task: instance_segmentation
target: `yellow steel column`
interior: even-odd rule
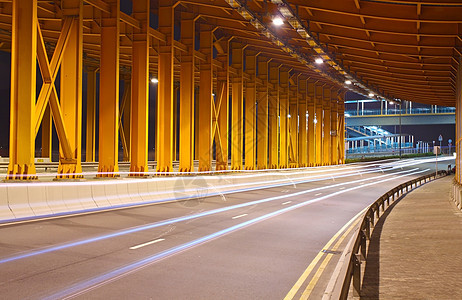
[[[284,69],[280,71],[279,103],[279,125],[280,129],[279,142],[279,156],[280,168],[288,168],[288,115],[289,93],[289,69]]]
[[[199,171],[210,171],[211,167],[213,150],[212,123],[213,88],[213,36],[212,29],[206,25],[202,25],[200,33],[200,52],[205,55],[206,61],[201,63],[200,68],[200,80],[198,105],[199,109],[198,131],[199,135],[198,155],[199,163]]]
[[[87,96],[86,127],[86,162],[95,162],[95,141],[96,119],[96,72],[97,72],[96,68],[89,68],[87,74]]]
[[[337,98],[339,94],[339,90],[333,90],[331,94],[331,132],[334,134],[331,134],[331,150],[332,148],[331,157],[331,164],[335,164],[335,165],[339,164],[339,149],[338,126],[338,100]]]
[[[139,21],[140,29],[134,29],[132,48],[131,93],[131,105],[130,114],[124,113],[131,116],[130,137],[126,139],[130,147],[130,172],[134,172],[131,176],[143,176],[148,170],[147,161],[148,163],[148,129],[149,95],[149,28],[150,0],[138,0],[133,2],[133,12],[132,16]],[[124,122],[126,127],[129,124]]]
[[[193,14],[184,12],[181,12],[181,42],[187,47],[188,53],[182,53],[180,67],[180,95],[179,120],[180,124],[179,137],[179,172],[190,172],[194,171],[194,123],[195,117],[194,112],[194,78],[195,62],[194,58],[195,42],[195,20]]]
[[[123,150],[123,161],[126,162],[130,161],[131,145],[130,140],[131,142],[131,103],[132,99],[131,78],[124,76],[124,93],[122,99],[122,103],[119,110],[120,113],[119,118],[120,119],[119,126],[120,137],[122,142]]]
[[[330,130],[331,132],[331,88],[326,86],[323,90],[323,147],[323,166],[331,165],[331,154],[332,150],[331,148],[332,144]]]
[[[338,125],[337,134],[339,138],[338,140],[339,144],[339,164],[344,164],[345,162],[345,123],[344,110],[345,112],[344,100],[345,92],[342,91],[339,95],[338,98]]]
[[[299,99],[298,86],[298,79],[300,75],[296,74],[290,79],[289,102],[288,120],[289,130],[288,142],[289,156],[289,168],[296,168],[299,166],[298,157],[298,103]]]
[[[234,75],[232,81],[232,108],[231,138],[231,170],[242,170],[243,134],[243,63],[243,52],[244,50],[242,46],[236,43],[230,44],[232,56],[232,67],[236,69],[238,75]]]
[[[217,94],[216,103],[219,103],[216,107],[216,113],[218,113],[217,124],[217,128],[215,133],[216,153],[216,170],[228,170],[228,151],[229,129],[229,44],[228,40],[221,42],[216,42],[217,48],[217,59],[224,68],[217,70]]]
[[[119,110],[119,34],[120,6],[118,0],[114,0],[110,2],[111,10],[111,14],[102,12],[101,41],[100,85],[99,126],[99,161],[98,172],[101,172],[98,177],[113,177],[118,176],[118,162]]]
[[[12,24],[11,65],[11,89],[10,122],[9,161],[7,176],[6,178],[12,180],[17,179],[21,180],[36,179],[34,175],[36,172],[34,163],[35,149],[35,112],[36,90],[36,78],[37,20],[37,0],[23,0],[19,1],[13,1]]]
[[[459,55],[458,59],[458,64],[456,82],[456,135],[455,140],[456,154],[456,158],[455,162],[456,166],[456,170],[455,179],[459,184],[462,183],[462,169],[461,171],[462,165],[462,56]],[[342,92],[342,97],[344,94]]]
[[[316,147],[316,166],[321,166],[323,162],[323,108],[322,104],[323,98],[323,88],[320,84],[315,86],[316,109],[316,113],[315,117],[316,119],[315,123]]]
[[[269,80],[271,87],[269,93],[269,168],[274,169],[279,168],[279,141],[278,139],[279,133],[279,73],[280,65],[276,64],[270,63]]]
[[[257,169],[268,169],[268,98],[269,95],[268,90],[268,67],[269,63],[267,58],[262,57],[258,57],[257,61],[258,67],[258,79],[262,82],[257,88]]]
[[[308,116],[307,120],[308,128],[308,138],[307,136],[308,144],[308,166],[315,166],[316,162],[316,135],[315,129],[316,125],[315,110],[315,100],[316,102],[315,93],[315,83],[308,82],[307,87],[307,104]]]
[[[299,167],[307,167],[308,161],[307,126],[308,117],[307,112],[307,79],[299,78],[298,85],[298,92],[300,96],[298,103],[299,103],[298,118],[299,125],[298,140],[298,157]]]
[[[156,143],[157,165],[157,172],[172,172],[173,136],[173,95],[174,57],[173,39],[174,37],[174,9],[172,5],[172,0],[159,0],[159,31],[165,34],[167,41],[164,43],[160,42],[158,60],[158,86],[157,109]]]
[[[246,73],[250,76],[250,80],[246,82],[245,105],[245,170],[254,170],[256,161],[256,69],[257,53],[253,51],[247,51],[246,60],[245,67],[246,65]]]
[[[47,106],[47,107],[42,120],[42,131],[41,148],[42,146],[41,153],[41,157],[44,158],[49,158],[51,162],[52,154],[52,118],[51,111],[49,106]]]
[[[75,175],[82,172],[81,165],[81,145],[82,91],[83,53],[83,2],[78,0],[65,0],[61,2],[63,15],[75,18],[69,33],[68,42],[63,54],[63,60],[61,66],[61,91],[60,95],[61,99],[60,104],[67,135],[68,142],[71,148],[71,157],[65,157],[66,153],[61,150],[58,172],[58,178],[77,178],[83,175]]]

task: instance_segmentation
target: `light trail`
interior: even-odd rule
[[[366,187],[397,179],[406,176],[419,174],[427,171],[431,169],[426,169],[394,177],[372,182],[361,186],[357,186],[336,192],[317,198],[299,203],[261,216],[224,229],[178,246],[176,246],[123,267],[119,268],[85,281],[75,284],[68,288],[44,298],[48,300],[55,299],[69,299],[78,296],[111,282],[147,267],[162,259],[169,257],[199,245],[228,234],[241,229],[265,220],[302,207],[354,190]],[[399,173],[408,173],[406,170]]]
[[[174,218],[145,225],[124,230],[104,235],[78,241],[50,247],[2,259],[0,259],[0,264],[6,263],[39,255],[87,244],[104,240],[129,234],[155,228],[180,222],[187,221],[228,211],[240,208],[273,201],[297,196],[308,193],[351,184],[359,183],[370,180],[392,176],[398,174],[415,171],[419,168],[393,173],[386,174],[370,178],[362,179],[320,187],[289,194],[262,199],[230,206],[203,212],[196,214]],[[372,173],[378,171],[369,171],[363,173]]]

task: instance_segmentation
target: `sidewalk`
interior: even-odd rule
[[[376,226],[372,236],[368,261],[365,272],[363,291],[361,299],[462,299],[462,212],[458,210],[450,198],[453,176],[448,176],[433,182],[428,183],[411,192],[387,211]]]

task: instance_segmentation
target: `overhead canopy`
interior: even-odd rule
[[[462,1],[452,0],[437,1],[433,0],[412,1],[406,0],[194,0],[151,0],[152,14],[156,16],[161,1],[175,5],[176,26],[180,26],[183,13],[191,13],[197,16],[197,30],[202,30],[203,26],[213,27],[216,50],[221,50],[221,43],[229,39],[247,46],[247,50],[253,50],[290,70],[304,75],[314,81],[348,89],[363,95],[373,94],[389,100],[396,99],[449,106],[455,105],[458,60],[462,43],[460,35],[462,31]],[[100,17],[102,12],[109,12],[111,7],[106,0],[84,0],[84,41],[85,65],[99,65],[100,49]],[[61,27],[60,1],[38,1],[38,16],[47,46],[54,49]],[[130,47],[133,30],[141,25],[131,16],[130,1],[123,0],[121,4],[121,34],[120,65],[129,72],[131,57]],[[9,50],[11,35],[11,0],[0,1],[0,49]],[[151,70],[156,73],[158,42],[167,38],[157,30],[154,16],[151,31]],[[174,44],[178,58],[188,48],[177,40]],[[275,25],[272,20],[278,16],[285,22],[281,25]],[[203,60],[205,56],[196,50],[195,55],[197,60]],[[323,58],[324,64],[316,64],[315,59]],[[344,83],[351,80],[350,86]]]

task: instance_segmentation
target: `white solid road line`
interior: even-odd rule
[[[285,205],[291,203],[293,201],[289,201],[282,203],[282,205]]]
[[[231,218],[233,219],[236,219],[249,215],[247,214],[244,214],[240,215],[237,216]]]
[[[138,245],[128,248],[131,250],[135,250],[140,248],[143,247],[156,243],[166,240],[164,239],[158,239],[148,242]]]

